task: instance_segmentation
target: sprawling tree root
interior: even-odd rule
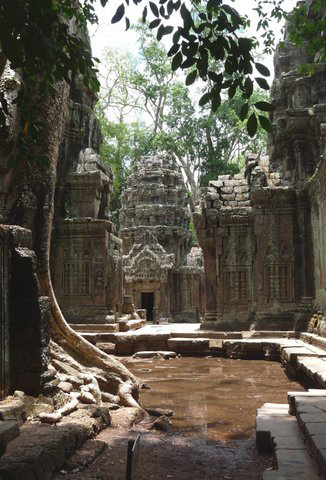
[[[87,341],[70,327],[65,320],[59,307],[48,276],[43,283],[43,291],[47,291],[51,307],[51,318],[50,323],[52,340],[57,343],[75,360],[83,367],[90,369],[97,380],[102,391],[109,393],[115,397],[115,402],[123,406],[138,407],[139,386],[140,382],[121,362],[106,354]]]

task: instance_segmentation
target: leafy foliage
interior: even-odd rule
[[[270,74],[265,66],[255,61],[253,54],[257,40],[244,37],[241,33],[250,20],[241,16],[234,8],[220,0],[191,0],[190,4],[180,0],[132,0],[135,5],[143,3],[142,14],[143,21],[149,20],[149,28],[156,32],[157,40],[173,33],[172,45],[167,55],[171,57],[173,70],[193,68],[186,81],[189,86],[197,77],[207,82],[208,87],[200,99],[200,106],[209,104],[213,112],[219,108],[223,91],[232,99],[238,90],[243,99],[242,119],[248,122],[248,133],[254,136],[258,124],[270,132],[271,125],[268,119],[260,121],[259,106],[253,106],[250,100],[254,90],[254,82],[267,91],[269,87],[266,77]],[[99,86],[96,77],[96,59],[92,58],[86,31],[87,22],[93,23],[97,21],[93,5],[97,0],[49,0],[45,1],[27,0],[0,0],[0,53],[10,61],[13,68],[20,74],[21,86],[16,102],[22,112],[19,138],[16,150],[22,156],[33,162],[35,149],[42,134],[42,126],[37,124],[38,110],[35,104],[31,105],[31,85],[40,82],[40,94],[54,94],[56,82],[63,79],[69,83],[73,74],[81,74],[86,85],[96,92]],[[325,61],[325,46],[322,33],[325,29],[324,0],[317,0],[309,7],[300,4],[294,12],[291,39],[299,43],[306,40],[312,56],[318,54],[321,60]],[[265,51],[271,51],[275,36],[269,25],[270,18],[288,18],[282,7],[282,0],[257,0],[257,11],[260,17],[258,28],[262,29]],[[7,143],[9,109],[3,94],[0,98],[0,143],[7,146],[8,155],[14,146]],[[130,0],[123,0],[112,17],[112,24],[125,19],[127,29],[131,26],[127,14]],[[180,12],[183,24],[177,28],[167,23],[175,12]],[[266,7],[269,3],[272,7],[270,12],[266,14]],[[99,0],[104,8],[109,0]]]
[[[5,98],[1,97],[0,124],[0,145],[6,145],[5,154],[11,154],[10,160],[13,164],[22,159],[26,159],[31,162],[35,159],[35,153],[43,135],[42,126],[37,120],[42,106],[32,95],[35,84],[39,86],[40,95],[47,94],[53,95],[55,91],[55,85],[57,81],[64,80],[70,83],[73,74],[78,72],[82,74],[84,83],[93,90],[98,90],[99,86],[96,76],[95,59],[92,58],[86,27],[87,21],[97,21],[90,1],[83,5],[71,0],[54,0],[43,2],[38,2],[34,0],[0,0],[0,44],[1,54],[10,61],[11,66],[20,76],[20,88],[15,103],[19,106],[21,114],[18,142],[13,155],[14,145],[6,142],[9,134],[8,125],[9,109]],[[71,28],[71,20],[77,27],[75,31]]]
[[[221,105],[217,112],[213,112],[210,101],[199,107],[197,101],[200,91],[198,83],[193,82],[191,91],[182,83],[182,77],[171,71],[165,48],[156,39],[151,31],[142,24],[135,27],[139,37],[140,56],[136,61],[117,51],[107,50],[106,57],[108,59],[107,70],[109,74],[103,76],[99,107],[104,135],[103,159],[109,162],[118,176],[117,185],[117,194],[123,183],[130,163],[143,155],[166,151],[172,154],[183,171],[192,198],[195,202],[199,185],[204,185],[218,174],[238,172],[243,163],[245,154],[248,150],[258,152],[264,149],[266,140],[263,130],[257,124],[257,133],[254,140],[249,137],[244,120],[250,107],[247,101],[247,112],[242,111],[242,95],[236,92],[232,99],[225,95],[221,96]],[[252,108],[260,107],[262,116],[270,108],[266,93],[253,91],[252,98]],[[134,121],[140,117],[147,122]],[[194,70],[189,69],[188,79]],[[123,66],[124,73],[118,69]],[[243,118],[239,118],[241,109]],[[111,207],[119,206],[115,202]],[[114,125],[113,116],[117,120]]]

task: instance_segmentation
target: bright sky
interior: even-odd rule
[[[99,25],[95,27],[91,26],[90,31],[92,47],[94,56],[101,59],[101,53],[104,47],[108,46],[110,47],[119,48],[124,51],[129,51],[130,53],[137,54],[137,40],[135,32],[131,30],[125,31],[125,23],[124,19],[116,24],[111,24],[111,19],[115,12],[117,7],[121,4],[121,0],[110,0],[105,8],[101,7],[100,2],[96,2],[96,11],[99,18]],[[256,0],[237,0],[228,2],[242,14],[247,14],[252,21],[252,26],[249,33],[255,35],[257,20],[257,16],[252,10],[256,3]],[[143,6],[141,2],[137,7],[131,1],[128,9],[128,15],[131,21],[135,22],[141,17]],[[284,0],[284,9],[291,10],[295,5],[297,0]],[[275,21],[273,25],[277,38],[281,39],[281,25]],[[273,61],[272,56],[269,58],[265,58],[264,63],[272,70]],[[177,15],[173,15],[169,23],[177,25],[180,19]],[[169,40],[169,36],[167,36],[167,43]]]

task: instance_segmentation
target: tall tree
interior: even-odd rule
[[[122,80],[122,88],[117,79],[118,69],[108,65],[108,71],[114,70],[114,75],[106,75],[106,81],[101,90],[99,102],[104,134],[103,153],[118,175],[117,183],[120,191],[123,166],[123,155],[136,159],[142,154],[154,153],[159,150],[164,150],[172,154],[183,171],[193,202],[197,201],[199,184],[205,184],[214,174],[235,172],[239,171],[244,153],[249,150],[257,151],[257,144],[263,149],[265,137],[260,127],[255,140],[251,139],[247,132],[245,123],[239,119],[243,98],[238,94],[233,98],[224,97],[219,112],[213,112],[209,103],[198,107],[199,88],[196,82],[190,91],[184,84],[181,77],[171,70],[164,46],[160,44],[149,28],[141,24],[134,27],[139,35],[140,52],[136,62],[129,54],[129,64],[124,63],[125,55],[121,53],[121,62],[117,51],[106,52],[106,57],[114,60],[113,64],[126,65],[127,71],[118,74]],[[262,100],[267,101],[267,95],[263,91],[254,93],[253,98],[255,104]],[[110,121],[117,110],[117,104],[120,109],[119,123]],[[142,114],[144,121],[142,125],[129,119]],[[121,88],[128,93],[121,99]],[[124,114],[129,107],[129,115]],[[194,72],[190,69],[189,76]]]

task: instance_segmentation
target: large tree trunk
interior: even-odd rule
[[[36,92],[31,98],[31,102],[38,102],[42,107],[39,120],[43,123],[44,133],[42,142],[38,147],[38,154],[48,157],[49,167],[38,164],[20,164],[13,175],[12,186],[8,193],[7,204],[7,223],[16,223],[31,229],[33,237],[33,248],[36,254],[37,262],[37,272],[42,296],[48,297],[51,309],[50,320],[51,338],[70,354],[76,360],[85,367],[97,367],[98,375],[101,379],[100,385],[103,390],[113,395],[118,403],[127,406],[137,406],[139,381],[118,361],[104,353],[91,344],[70,328],[63,316],[53,290],[50,273],[50,247],[54,210],[54,197],[56,181],[59,147],[62,139],[67,111],[69,95],[69,86],[64,82],[60,82],[56,87],[55,97],[40,98]],[[33,203],[32,208],[26,208],[26,195]]]
[[[120,404],[128,406],[138,406],[137,402],[134,397],[138,398],[137,380],[120,362],[101,351],[84,339],[69,326],[65,320],[60,309],[53,290],[50,274],[50,246],[54,208],[54,197],[57,165],[59,148],[63,132],[65,115],[67,110],[68,97],[69,91],[66,84],[61,83],[58,88],[58,93],[54,99],[48,100],[43,121],[46,125],[47,141],[45,147],[45,152],[50,160],[50,167],[44,172],[40,188],[40,196],[42,200],[40,207],[38,225],[38,239],[36,235],[35,249],[38,261],[38,274],[42,295],[49,297],[51,308],[51,338],[64,348],[67,348],[70,354],[84,365],[96,367],[103,370],[102,377],[106,380],[100,384],[106,391],[117,396]]]

